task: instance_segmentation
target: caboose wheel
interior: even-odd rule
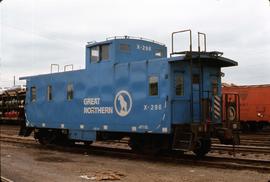
[[[209,138],[202,138],[198,140],[196,144],[195,149],[193,151],[196,155],[196,156],[200,158],[204,156],[210,151],[211,145],[211,139]]]
[[[152,136],[144,137],[146,136],[134,136],[130,138],[129,145],[132,149],[134,152],[148,154],[153,155],[158,154],[161,150],[161,146],[156,137]]]
[[[38,138],[39,143],[43,145],[47,145],[52,143],[54,139],[50,137],[46,136],[42,136]]]
[[[35,132],[35,137],[38,141],[39,143],[43,145],[47,145],[53,143],[56,138],[56,136],[53,132],[49,132],[45,130],[46,131],[40,131],[36,133]]]

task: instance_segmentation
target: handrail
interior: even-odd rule
[[[177,31],[172,33],[171,37],[172,41],[172,50],[171,55],[175,54],[177,52],[174,52],[174,35],[180,33],[189,32],[189,45],[190,43],[189,48],[190,50],[188,51],[192,52],[192,31],[190,29],[186,29],[186,30]]]
[[[54,66],[55,67],[56,66],[59,73],[59,64],[51,64],[51,74]]]
[[[201,52],[200,39],[201,35],[203,35],[204,39],[204,51],[202,52],[206,52],[206,34],[204,33],[198,32],[198,52]]]
[[[66,71],[66,68],[71,67],[71,71],[73,71],[73,64],[69,64],[64,66],[64,71]]]
[[[203,95],[204,85],[203,73],[204,75],[203,68],[201,62],[201,36],[203,36],[204,40],[204,51],[203,51],[205,54],[206,50],[206,34],[204,33],[198,32],[198,51],[199,67],[200,77],[201,81],[200,79],[201,84],[199,86],[199,92],[200,90],[199,98],[200,106],[199,104],[200,109],[199,112],[200,110],[201,121],[204,121],[204,118],[202,118],[203,114],[203,110],[204,108],[202,99]]]

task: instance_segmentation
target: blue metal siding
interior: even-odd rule
[[[26,107],[27,111],[27,118],[34,126],[41,127],[44,122],[48,128],[60,128],[61,124],[64,124],[65,128],[80,129],[80,125],[84,125],[84,130],[103,130],[105,124],[108,131],[117,131],[130,132],[132,127],[136,127],[136,132],[162,132],[162,127],[166,127],[169,133],[170,121],[168,111],[168,107],[164,108],[169,86],[169,80],[165,78],[168,73],[168,64],[163,60],[156,60],[151,62],[145,61],[118,64],[102,63],[93,65],[86,71],[69,72],[35,77],[31,79],[28,85],[33,85],[37,87],[37,101],[28,103]],[[127,116],[123,117],[118,116],[114,109],[112,114],[84,114],[84,107],[88,107],[83,104],[83,98],[100,98],[100,103],[96,107],[114,107],[114,97],[119,90],[125,90],[130,93],[133,101],[133,105],[131,111]],[[159,90],[160,95],[157,97],[152,97],[148,96],[148,76],[153,73],[159,75]],[[74,88],[74,98],[69,102],[66,97],[68,83],[72,83]],[[48,85],[52,85],[53,95],[53,100],[47,102],[46,93]],[[144,105],[151,107],[147,110],[144,110]],[[155,109],[156,105],[161,105],[161,108]]]

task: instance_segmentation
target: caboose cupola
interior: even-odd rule
[[[125,36],[123,37],[117,37],[109,38],[105,41],[99,42],[91,42],[86,45],[86,70],[91,64],[102,63],[106,62],[114,64],[119,63],[128,63],[128,62],[152,59],[163,58],[167,57],[167,49],[165,45],[154,41],[140,38]]]

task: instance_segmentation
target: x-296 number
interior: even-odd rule
[[[148,110],[153,111],[162,110],[162,104],[151,104],[147,105],[148,104],[144,105],[144,110],[147,111]]]

